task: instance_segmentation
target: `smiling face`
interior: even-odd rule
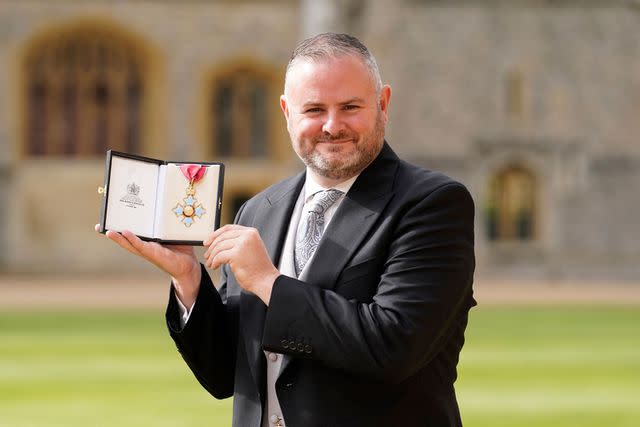
[[[319,183],[326,186],[334,185],[358,174],[375,159],[382,147],[391,91],[389,86],[383,86],[379,93],[369,70],[357,56],[344,55],[338,57],[315,60],[300,59],[291,65],[285,85],[285,93],[281,98],[281,106],[287,121],[287,126],[295,152],[308,167]]]

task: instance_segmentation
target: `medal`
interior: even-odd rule
[[[180,169],[189,183],[186,190],[186,197],[180,203],[179,201],[172,210],[176,216],[186,227],[190,227],[195,222],[195,218],[201,218],[206,212],[195,196],[196,192],[194,186],[204,175],[206,171],[206,166],[190,164],[180,165]]]

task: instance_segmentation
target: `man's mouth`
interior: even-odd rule
[[[355,139],[351,137],[347,138],[326,139],[318,140],[317,143],[334,144],[342,144],[354,142]]]

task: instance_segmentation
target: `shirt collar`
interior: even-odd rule
[[[335,189],[340,191],[345,194],[347,193],[359,175],[358,174],[334,186],[328,188],[321,185],[316,182],[311,175],[307,169],[305,182],[304,195],[304,203],[307,203],[312,196],[318,192],[330,189]]]

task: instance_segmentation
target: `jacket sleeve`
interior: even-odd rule
[[[398,220],[387,246],[388,251],[382,261],[382,272],[371,288],[375,290],[372,300],[366,303],[346,299],[337,292],[308,284],[285,276],[280,276],[274,285],[267,313],[263,339],[263,349],[312,359],[347,372],[393,383],[400,382],[422,369],[442,348],[447,334],[460,310],[468,310],[474,266],[473,201],[465,187],[457,183],[446,183],[406,209]]]
[[[196,303],[186,325],[181,329],[175,292],[172,286],[170,294],[166,315],[167,324],[170,334],[183,358],[201,385],[215,397],[220,399],[233,395],[235,354],[236,346],[234,329],[237,324],[234,313],[234,305],[226,302],[226,283],[221,287],[220,292],[216,290],[205,268],[201,265],[202,277]]]
[[[166,319],[169,332],[183,358],[199,382],[211,394],[219,400],[233,395],[238,333],[238,298],[231,295],[228,286],[228,265],[221,266],[221,286],[217,291],[205,267],[201,264],[201,279],[198,296],[192,312],[184,328],[181,327],[175,292],[172,285],[166,312]],[[244,211],[245,203],[238,210],[234,223],[238,221]]]

